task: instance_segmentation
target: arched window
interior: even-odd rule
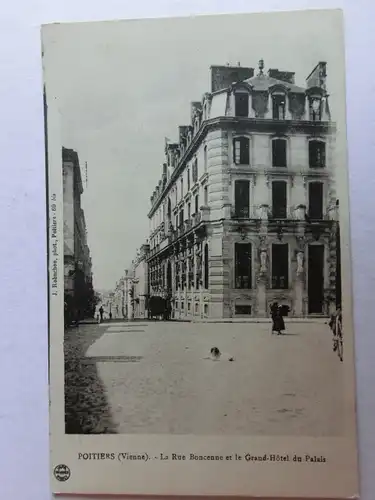
[[[233,140],[233,160],[236,165],[250,165],[250,142],[248,137],[235,137]]]
[[[272,140],[272,167],[287,167],[287,140],[283,138],[277,138]]]
[[[314,140],[309,141],[309,168],[324,168],[326,165],[326,145],[324,141],[320,140]]]
[[[208,244],[205,244],[204,251],[204,288],[207,289],[209,288],[209,261],[208,248]]]

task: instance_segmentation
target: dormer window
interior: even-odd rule
[[[309,106],[310,120],[313,121],[321,121],[321,114],[322,104],[320,96],[315,98],[311,98],[310,101]]]
[[[246,92],[236,92],[235,95],[235,116],[238,117],[248,117],[249,115],[249,94]]]
[[[272,100],[273,118],[275,120],[285,120],[286,106],[286,98],[284,94],[276,94],[272,96]]]
[[[233,153],[234,157],[233,160],[236,165],[250,165],[249,143],[249,139],[246,137],[236,137],[233,141]]]

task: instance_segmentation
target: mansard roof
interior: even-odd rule
[[[243,81],[247,83],[252,86],[254,91],[269,91],[269,89],[275,86],[279,86],[284,87],[290,92],[295,93],[305,93],[306,89],[291,83],[276,79],[267,75],[261,74],[263,75],[258,75]]]

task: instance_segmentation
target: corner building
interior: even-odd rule
[[[256,76],[253,68],[221,66],[211,67],[211,92],[205,94],[202,100],[191,104],[191,124],[179,127],[179,141],[173,144],[166,142],[166,162],[163,166],[162,176],[151,197],[149,251],[148,258],[150,295],[170,295],[172,299],[172,315],[175,319],[201,317],[215,318],[268,316],[271,304],[276,301],[287,308],[289,316],[328,315],[338,301],[339,281],[338,203],[335,187],[335,125],[331,120],[326,83],[326,63],[320,61],[306,79],[304,87],[296,86],[294,72],[271,69],[266,73],[261,59]]]

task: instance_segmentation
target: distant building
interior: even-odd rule
[[[147,318],[148,281],[148,269],[147,258],[149,250],[149,244],[144,244],[140,248],[132,265],[132,279],[131,283],[133,292],[133,300],[134,318],[139,319]]]
[[[211,92],[204,95],[202,101],[191,103],[191,123],[180,127],[177,143],[166,143],[162,175],[151,197],[148,267],[150,295],[173,295],[173,318],[268,316],[271,304],[276,301],[288,308],[290,316],[327,315],[335,306],[339,292],[340,268],[337,240],[338,222],[335,176],[335,125],[331,120],[326,83],[326,62],[318,63],[306,80],[304,87],[296,86],[294,72],[270,69],[266,75],[262,59],[256,76],[253,68],[215,66],[211,68]]]
[[[80,167],[78,155],[74,150],[62,148],[63,192],[64,238],[64,288],[66,299],[76,310],[80,311],[80,316],[92,315],[94,304],[93,305],[94,294],[92,284],[92,263],[89,248],[87,242],[87,235],[85,217],[84,212],[81,206],[81,196],[83,192],[83,187]]]

